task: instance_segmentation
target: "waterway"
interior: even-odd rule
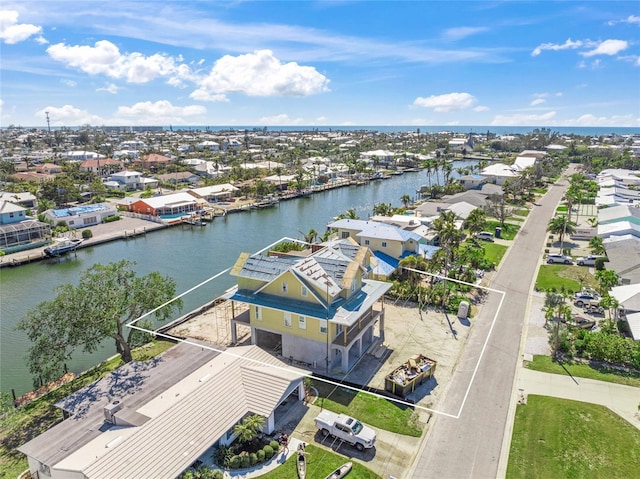
[[[38,262],[14,268],[0,268],[0,392],[10,392],[12,388],[18,396],[33,389],[33,380],[25,361],[30,342],[23,332],[15,329],[16,322],[41,301],[54,299],[56,286],[66,283],[76,283],[80,275],[92,265],[125,259],[136,262],[136,269],[139,274],[158,271],[175,279],[178,293],[186,291],[233,265],[240,252],[256,252],[285,236],[300,239],[312,228],[322,235],[326,230],[326,225],[336,216],[353,208],[362,220],[371,215],[375,204],[383,202],[401,206],[400,198],[406,194],[415,197],[417,187],[428,183],[426,173],[421,171],[394,176],[387,180],[372,182],[367,185],[338,188],[306,197],[282,202],[276,207],[233,214],[215,220],[204,228],[169,228],[125,241],[118,241],[79,250],[76,256],[69,256],[58,263]],[[216,297],[235,283],[234,278],[225,274],[183,297],[184,306],[181,314],[192,310]],[[114,353],[113,340],[106,340],[102,349],[92,354],[77,352],[67,365],[74,373],[86,370]],[[475,162],[455,162],[454,168],[469,166]]]

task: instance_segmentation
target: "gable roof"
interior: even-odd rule
[[[50,431],[66,423],[73,427],[60,440],[68,442],[68,454],[60,461],[45,463],[60,469],[81,471],[87,478],[122,479],[136,477],[176,477],[191,464],[237,422],[249,413],[269,416],[276,406],[297,387],[305,372],[290,367],[256,346],[247,346],[230,349],[228,353],[220,354],[184,343],[177,347],[190,349],[189,357],[199,361],[195,368],[186,359],[180,363],[188,372],[182,372],[180,380],[167,387],[154,388],[135,409],[138,413],[149,418],[141,426],[121,427],[105,424],[94,430],[92,440],[77,444],[78,435],[87,434],[86,424],[73,418],[67,419]],[[47,432],[35,439],[40,439],[47,434],[50,447],[60,448],[59,441]],[[136,392],[122,399],[130,404],[143,394]],[[27,454],[33,451],[23,446],[20,450]],[[197,353],[210,360],[203,363]],[[163,375],[159,372],[155,372],[154,377]],[[102,414],[102,406],[98,412]]]

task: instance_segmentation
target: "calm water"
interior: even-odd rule
[[[304,198],[281,202],[277,207],[229,215],[226,219],[218,218],[204,228],[171,228],[151,233],[146,236],[126,241],[118,241],[80,250],[75,259],[71,256],[58,263],[40,262],[14,268],[0,269],[0,390],[9,393],[13,387],[18,395],[31,390],[33,385],[32,378],[24,361],[29,343],[23,332],[14,330],[15,324],[30,309],[42,301],[55,298],[55,287],[64,283],[75,283],[82,272],[95,263],[106,263],[124,258],[136,262],[136,269],[141,274],[158,271],[175,279],[180,294],[232,265],[241,252],[255,252],[285,236],[301,239],[312,227],[321,235],[326,229],[326,224],[339,214],[353,207],[362,220],[370,216],[375,203],[385,202],[397,206],[401,205],[400,199],[405,193],[415,197],[416,188],[427,183],[426,172],[420,172],[394,176],[388,180],[373,182],[366,186],[351,186],[320,193]],[[184,297],[183,313],[190,311],[216,297],[236,282],[228,274],[218,278]],[[113,341],[107,340],[102,350],[92,355],[77,353],[68,364],[69,369],[78,372],[85,370],[114,353]],[[454,168],[466,166],[473,163],[455,162]]]

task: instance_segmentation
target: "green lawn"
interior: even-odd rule
[[[568,211],[568,207],[566,206],[567,205],[557,206],[556,211],[558,213],[566,213]]]
[[[413,409],[363,392],[356,392],[349,389],[337,387],[319,380],[314,380],[313,384],[319,393],[319,398],[314,404],[337,413],[343,413],[354,417],[372,426],[393,432],[416,437],[421,437],[423,427],[417,421],[417,416]]]
[[[483,243],[483,247],[485,252],[485,256],[488,260],[497,265],[500,264],[502,258],[506,252],[508,248],[506,245],[502,245],[494,243]]]
[[[589,272],[587,268],[574,265],[569,265],[545,264],[540,266],[536,282],[537,289],[547,291],[552,288],[556,288],[556,292],[561,292],[563,285],[565,290],[577,292],[584,286],[598,287],[594,276]]]
[[[554,362],[551,357],[543,355],[535,355],[532,362],[526,362],[526,367],[530,369],[554,374],[571,375],[577,377],[581,377],[631,386],[640,388],[640,373],[636,372],[632,372],[622,371],[604,366],[591,366],[587,364],[570,362]]]
[[[517,406],[506,478],[510,479],[523,478],[552,478],[575,479],[604,478],[608,479],[637,477],[640,470],[640,431],[603,406],[551,397],[529,395],[526,405]]]
[[[491,220],[486,222],[486,230],[494,233],[495,227],[500,227],[502,231],[501,230],[501,235],[502,239],[509,240],[513,240],[521,226],[522,225],[515,225],[517,224],[505,223],[503,227],[500,222]]]
[[[60,411],[52,406],[59,400],[99,379],[123,364],[119,356],[111,359],[97,366],[81,376],[16,410],[9,416],[5,418],[0,418],[0,478],[14,478],[28,468],[26,457],[14,449],[48,429],[62,419]],[[131,352],[134,360],[145,361],[172,347],[175,343],[161,340],[157,340]]]
[[[538,194],[544,195],[548,190],[546,189],[548,188],[533,188],[532,191]]]
[[[526,217],[529,215],[530,211],[531,210],[527,209],[522,208],[514,211],[514,214],[520,216]]]
[[[343,456],[313,445],[306,445],[307,476],[311,479],[327,477],[333,471],[345,463],[351,460],[347,457]],[[296,458],[297,454],[294,454],[282,465],[268,473],[257,477],[261,479],[297,479]],[[375,479],[380,477],[372,471],[359,463],[353,461],[353,469],[348,475],[348,479]]]

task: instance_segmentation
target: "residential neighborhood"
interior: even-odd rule
[[[380,477],[420,477],[426,460],[439,467],[426,443],[465,426],[463,412],[484,402],[461,400],[487,380],[485,369],[497,366],[474,345],[491,339],[492,325],[508,314],[494,304],[507,275],[527,289],[535,283],[531,308],[511,315],[526,324],[523,344],[512,340],[519,370],[540,357],[616,362],[613,357],[597,355],[579,342],[609,334],[631,351],[640,346],[640,292],[635,257],[639,255],[635,191],[640,185],[640,168],[594,168],[567,153],[575,145],[592,152],[593,138],[563,137],[546,132],[505,140],[469,134],[462,144],[451,133],[382,135],[374,132],[251,132],[215,134],[190,132],[86,132],[114,145],[111,155],[39,153],[49,178],[28,182],[18,175],[12,147],[17,132],[5,129],[2,204],[2,265],[19,268],[38,261],[53,269],[66,259],[37,253],[55,239],[84,237],[77,249],[126,237],[128,227],[177,233],[196,219],[210,226],[202,231],[219,232],[216,217],[234,214],[240,224],[261,221],[253,213],[284,203],[301,205],[329,191],[363,192],[416,174],[418,186],[388,203],[381,197],[366,214],[349,208],[307,233],[296,229],[268,246],[257,238],[260,252],[238,249],[225,272],[209,271],[233,283],[203,305],[150,332],[165,350],[157,356],[127,363],[57,400],[51,426],[14,447],[32,477],[179,477],[208,467],[230,477],[249,473],[256,478],[295,458],[295,451],[268,446],[284,433],[296,443],[317,445],[370,469]],[[377,436],[376,446],[361,451],[315,429],[313,419],[336,393],[349,396],[356,419],[371,425]],[[530,392],[516,371],[494,390],[507,403],[499,417],[508,425],[486,441],[509,461],[509,443],[502,445]],[[613,142],[626,164],[640,164],[636,137],[601,138],[608,159]],[[164,134],[181,138],[175,150],[145,153]],[[519,275],[517,248],[538,248],[526,256],[535,276]],[[359,418],[360,401],[367,405],[368,395],[384,402],[381,410]],[[382,417],[401,406],[407,411],[398,425],[390,425]],[[637,370],[632,353],[616,360],[627,371]],[[242,423],[261,423],[245,442]],[[637,429],[639,424],[625,405],[621,415]],[[30,132],[46,146],[48,132]],[[25,171],[36,170],[41,161],[29,159]],[[588,293],[596,304],[570,299]],[[568,263],[550,261],[557,251]],[[225,238],[243,247],[242,238]],[[408,150],[390,148],[394,141]],[[538,142],[541,135],[553,148]]]

